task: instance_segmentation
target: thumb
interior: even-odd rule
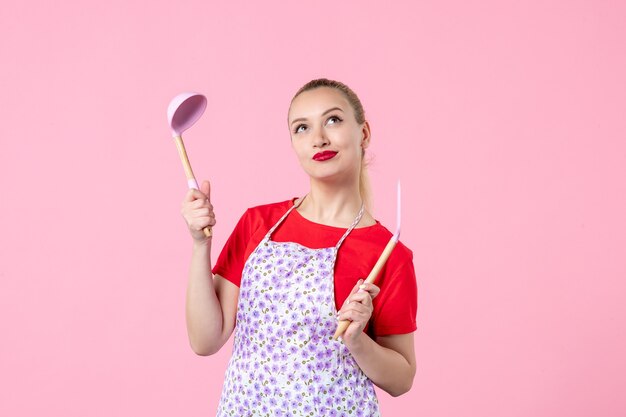
[[[353,288],[350,293],[346,298],[344,302],[344,305],[348,303],[348,301],[352,295],[356,293],[359,289],[359,286],[363,283],[363,279],[359,279],[356,284]]]
[[[206,195],[210,203],[210,183],[208,180],[204,180],[201,185],[200,190],[201,188],[202,193]]]

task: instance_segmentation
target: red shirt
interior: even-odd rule
[[[369,328],[371,334],[380,336],[385,335],[409,333],[416,330],[417,288],[411,251],[399,241],[382,270],[375,283],[381,290],[379,294],[373,301],[374,310]],[[294,203],[294,199],[287,201],[254,207],[247,210],[241,218],[226,243],[213,269],[213,273],[222,276],[239,287],[244,265],[249,255],[253,252],[269,230]],[[338,311],[359,278],[366,278],[393,234],[377,221],[375,225],[353,229],[339,249],[335,266],[334,282],[336,307]],[[295,208],[272,234],[271,239],[278,242],[295,242],[307,247],[316,249],[335,246],[347,229],[318,224],[303,218]]]

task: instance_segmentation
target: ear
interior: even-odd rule
[[[371,139],[371,132],[370,127],[368,121],[365,121],[362,126],[362,133],[361,146],[364,150],[365,149],[369,146]]]

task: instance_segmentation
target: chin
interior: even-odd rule
[[[325,182],[330,181],[335,181],[352,176],[351,172],[350,172],[344,168],[344,169],[336,164],[330,164],[322,165],[317,162],[314,163],[320,165],[312,165],[308,160],[307,163],[301,165],[306,174],[312,179]],[[358,176],[358,173],[353,175]]]

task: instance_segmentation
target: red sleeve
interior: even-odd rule
[[[408,248],[402,247],[408,252],[408,256],[404,256],[400,259],[396,258],[399,262],[394,265],[388,265],[387,275],[381,285],[381,293],[374,299],[373,330],[374,334],[379,336],[410,333],[416,330],[417,296],[417,288],[415,272],[412,257],[412,253]]]
[[[251,213],[249,208],[242,216],[224,246],[212,271],[214,274],[218,274],[230,281],[235,285],[240,286],[242,272],[245,262],[245,257],[246,249],[249,243],[254,230]]]

